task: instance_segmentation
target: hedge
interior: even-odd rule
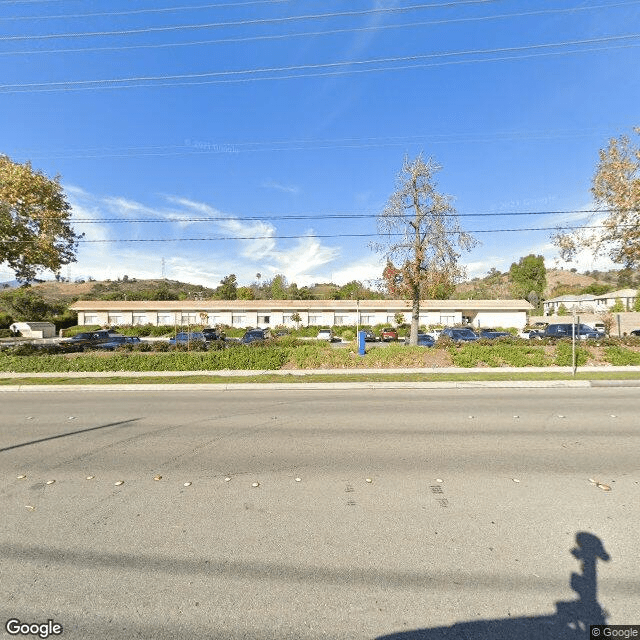
[[[127,352],[104,355],[92,354],[83,354],[72,357],[61,355],[41,355],[21,356],[9,355],[5,352],[0,352],[0,371],[11,372],[84,372],[97,371],[101,372],[126,371],[198,371],[230,369],[235,370],[275,370],[281,368],[289,358],[288,349],[280,349],[253,347],[239,347],[209,352],[195,352],[145,353]]]

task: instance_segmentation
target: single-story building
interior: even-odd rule
[[[78,325],[120,326],[125,325],[195,325],[273,328],[277,326],[312,326],[396,324],[396,314],[402,314],[403,322],[411,322],[411,302],[405,300],[205,300],[201,301],[77,301],[69,307],[78,313]],[[477,327],[514,327],[522,330],[527,321],[527,315],[534,307],[525,300],[430,300],[421,302],[420,325],[446,325],[467,324]]]
[[[29,338],[50,338],[55,337],[56,328],[54,324],[49,322],[17,322],[10,325],[10,331],[15,334],[20,333],[22,337]]]

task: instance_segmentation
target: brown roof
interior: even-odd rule
[[[69,306],[74,311],[177,311],[190,312],[268,310],[284,310],[297,311],[314,310],[323,311],[355,310],[357,301],[349,300],[230,300],[176,301],[84,301],[80,300]],[[534,308],[527,300],[429,300],[421,302],[421,309],[425,311],[432,310],[477,310],[528,311]],[[357,305],[361,311],[404,311],[411,310],[411,300],[360,300]]]

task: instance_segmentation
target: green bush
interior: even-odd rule
[[[265,370],[273,370],[281,368],[289,357],[288,349],[257,348],[234,348],[205,352],[184,352],[174,351],[166,353],[115,352],[107,354],[80,354],[74,357],[67,357],[63,355],[13,355],[4,350],[0,356],[0,370],[11,372],[63,372],[78,371],[82,372],[97,371],[113,372],[124,371],[199,371],[228,369]]]
[[[625,349],[619,346],[610,346],[605,349],[605,357],[607,362],[615,366],[640,366],[640,353],[629,349]]]
[[[100,330],[102,327],[99,325],[83,325],[81,326],[77,325],[75,326],[71,326],[64,330],[64,337],[72,337],[80,333],[93,331]]]
[[[0,329],[3,330],[8,330],[10,326],[13,322],[13,320],[12,316],[7,313],[1,312],[0,313]]]
[[[0,329],[0,338],[7,338],[12,336],[10,329],[6,328],[8,329]]]
[[[493,367],[509,366],[514,367],[544,367],[550,364],[549,359],[544,352],[543,348],[539,346],[503,343],[501,344],[497,341],[489,341],[488,345],[479,343],[467,343],[459,346],[451,345],[448,350],[455,366],[464,367],[474,367],[483,365]]]
[[[562,340],[556,344],[556,351],[554,364],[557,366],[573,366],[572,355],[572,343],[568,340]],[[580,345],[576,344],[575,350],[576,354],[576,366],[583,366],[587,361],[589,357],[589,351]]]

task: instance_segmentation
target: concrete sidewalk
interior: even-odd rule
[[[169,390],[218,392],[256,390],[335,390],[366,389],[377,390],[501,388],[535,389],[548,388],[633,387],[640,387],[640,367],[580,367],[578,372],[633,372],[638,374],[638,379],[622,380],[573,380],[571,367],[518,368],[511,367],[495,368],[450,368],[433,369],[335,369],[319,370],[251,370],[189,371],[109,372],[0,373],[0,379],[49,378],[103,378],[122,377],[129,378],[206,376],[236,378],[266,375],[312,378],[317,375],[385,375],[421,374],[428,375],[490,373],[500,374],[521,373],[562,373],[568,377],[563,380],[514,380],[410,381],[310,382],[272,382],[188,383],[178,384],[154,383],[131,384],[122,383],[102,385],[98,384],[48,385],[30,384],[26,385],[16,384],[0,386],[0,392],[121,391],[164,391]]]

